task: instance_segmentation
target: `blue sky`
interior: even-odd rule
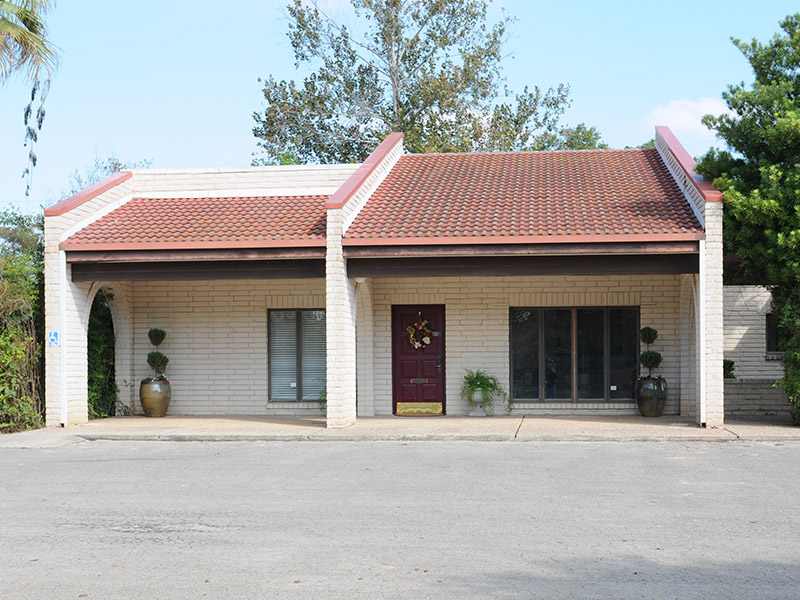
[[[36,149],[40,164],[35,168],[31,196],[24,198],[25,182],[19,177],[26,164],[22,115],[30,87],[14,80],[0,89],[0,207],[14,205],[29,213],[58,200],[70,174],[111,153],[124,160],[152,159],[154,168],[248,166],[257,147],[252,134],[252,113],[261,107],[260,77],[299,78],[285,33],[284,1],[228,0],[224,3],[199,3],[186,0],[141,0],[135,3],[61,0],[49,16],[50,37],[63,51],[61,68],[54,78],[46,106],[47,118]],[[635,145],[653,137],[653,125],[669,125],[692,155],[701,155],[715,140],[698,122],[702,113],[722,111],[721,94],[728,84],[753,80],[749,66],[729,38],[768,40],[778,29],[779,20],[798,9],[796,3],[778,0],[744,1],[578,1],[544,2],[504,0],[493,5],[518,18],[506,47],[505,74],[513,91],[532,84],[547,87],[563,82],[571,86],[572,105],[564,119],[569,125],[584,122],[597,127],[612,147]],[[347,0],[323,0],[330,12],[346,10]]]

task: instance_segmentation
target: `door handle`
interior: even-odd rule
[[[442,358],[440,355],[437,360],[437,371],[441,373],[442,369]]]

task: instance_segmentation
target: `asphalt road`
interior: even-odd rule
[[[0,449],[0,599],[225,598],[435,598],[760,599],[800,597],[800,442],[534,443],[480,442],[258,442],[204,443],[146,442],[84,442],[59,448]]]

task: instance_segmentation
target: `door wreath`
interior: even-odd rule
[[[406,328],[410,345],[416,349],[425,349],[430,345],[433,333],[429,326],[429,321],[421,318]]]

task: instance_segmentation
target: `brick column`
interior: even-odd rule
[[[50,345],[49,339],[45,339],[45,371],[46,425],[53,426],[78,424],[88,421],[87,386],[87,333],[88,317],[91,306],[91,286],[87,284],[76,284],[71,281],[71,267],[67,265],[63,252],[58,250],[58,233],[50,233],[46,227],[45,235],[45,333],[54,332],[58,334],[58,346]]]
[[[132,414],[141,413],[138,406],[138,386],[134,382],[133,332],[134,322],[132,310],[133,286],[131,282],[118,282],[104,288],[105,291],[113,295],[109,302],[115,337],[115,375],[119,402],[127,407]]]
[[[702,327],[699,331],[700,383],[701,388],[698,395],[697,422],[708,427],[721,427],[724,423],[724,390],[723,367],[724,340],[723,311],[723,271],[722,202],[706,202],[705,207],[705,228],[706,238],[700,258],[702,262],[700,284],[697,294],[704,296],[697,301],[698,311],[703,311]],[[704,415],[701,409],[704,403]]]
[[[343,256],[342,244],[343,210],[328,208],[327,214],[326,283],[326,335],[327,427],[332,428],[346,427],[355,423],[356,419],[356,303],[355,284],[347,277],[346,262]]]
[[[356,329],[357,337],[357,381],[358,397],[357,408],[358,416],[375,416],[374,381],[374,320],[372,288],[372,279],[366,279],[357,283],[357,313],[358,317]]]
[[[680,409],[679,414],[683,416],[696,416],[699,395],[697,389],[698,380],[697,371],[698,364],[697,351],[698,342],[696,309],[697,293],[697,277],[693,274],[682,274],[681,279],[680,306],[680,327],[681,335],[680,358]]]

